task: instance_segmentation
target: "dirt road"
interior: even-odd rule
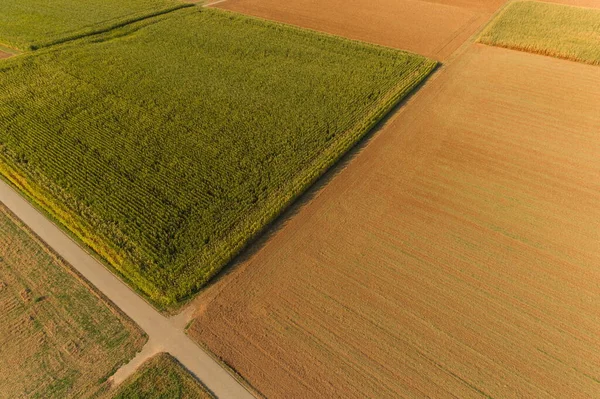
[[[149,356],[159,351],[168,352],[206,385],[219,398],[249,398],[253,397],[230,373],[192,341],[188,337],[178,323],[170,320],[160,314],[96,260],[87,253],[3,181],[0,181],[0,201],[8,208],[56,252],[61,256],[135,322],[148,334],[150,347],[141,352]],[[135,367],[126,367],[117,374],[119,379],[125,378],[129,372],[135,371]],[[142,360],[138,356],[135,360]]]

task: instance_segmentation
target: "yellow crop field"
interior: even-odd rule
[[[552,56],[596,65],[600,64],[600,9],[586,8],[532,1],[512,2],[502,12],[482,33],[478,40],[484,44],[492,45]]]

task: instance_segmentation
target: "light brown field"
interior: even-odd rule
[[[228,0],[214,6],[221,8],[317,30],[350,38],[410,51],[443,61],[480,27],[505,0],[381,0],[377,1],[359,0],[328,0],[324,1],[308,0]]]
[[[0,398],[38,398],[42,399],[88,398],[108,387],[103,383],[114,370],[127,361],[141,348],[145,340],[140,330],[78,276],[61,260],[48,250],[0,204]]]
[[[4,52],[0,50],[0,59],[4,59],[9,57],[13,55],[14,54],[12,54],[5,52]]]
[[[475,44],[425,86],[311,201],[293,211],[294,215],[200,298],[206,303],[189,332],[240,373],[269,398],[297,397],[394,398],[401,397],[600,398],[600,112],[600,67]]]

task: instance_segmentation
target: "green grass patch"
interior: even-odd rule
[[[189,5],[176,0],[50,0],[0,0],[0,44],[23,50],[34,49],[58,43],[67,40],[106,30],[150,15],[164,12]]]
[[[600,10],[537,2],[526,1],[510,3],[493,22],[483,31],[478,41],[485,44],[509,48],[597,65],[600,65]]]
[[[160,353],[144,363],[140,369],[132,376],[122,383],[112,398],[113,399],[209,399],[215,397],[178,363],[173,357],[166,353]]]
[[[0,62],[0,173],[121,273],[132,284],[160,307],[176,304],[196,292],[273,219],[382,118],[401,99],[431,72],[436,63],[414,54],[369,45],[221,11],[194,7],[147,20],[103,34]]]

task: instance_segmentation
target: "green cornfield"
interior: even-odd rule
[[[148,19],[105,33],[0,61],[0,173],[121,274],[133,286],[160,307],[172,307],[194,294],[285,208],[432,71],[436,63],[418,55],[365,44],[217,10],[191,7]]]
[[[77,37],[83,36],[155,14],[161,13],[190,5],[174,0],[73,0],[0,0],[0,44],[22,50],[34,49]]]
[[[535,53],[596,65],[600,65],[600,10],[531,1],[510,3],[506,8],[481,34],[478,41],[485,44],[503,47]]]

